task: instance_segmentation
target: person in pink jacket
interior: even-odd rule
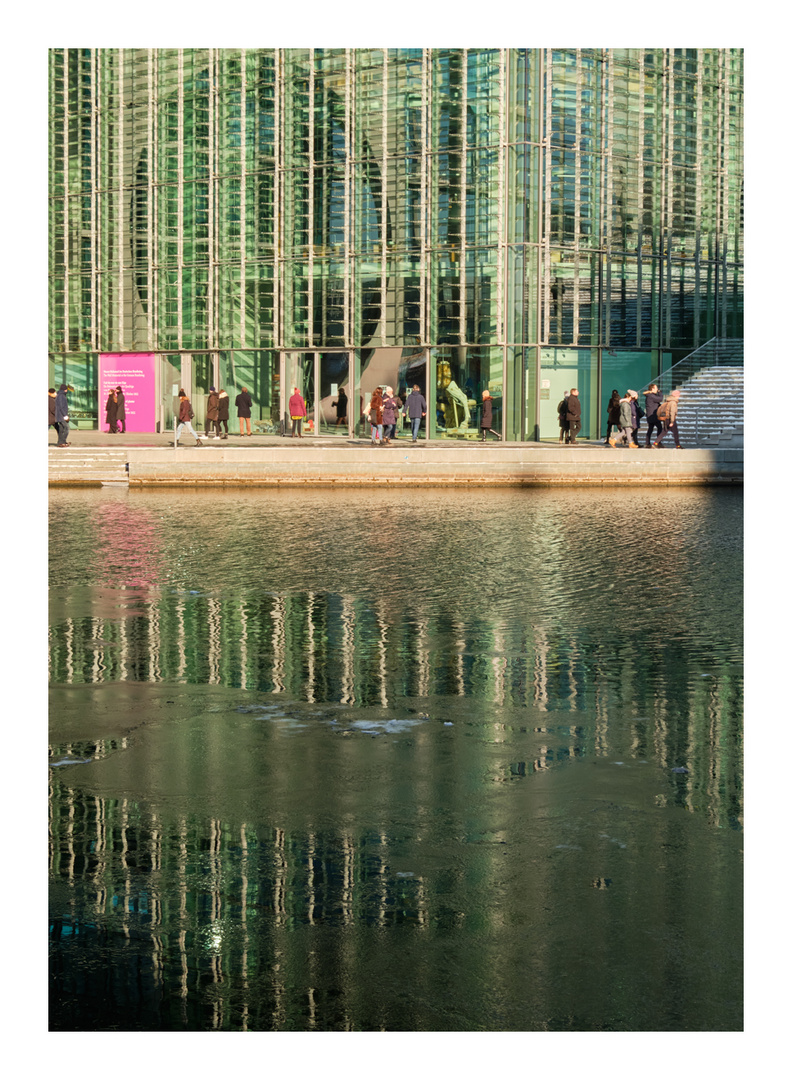
[[[292,423],[292,437],[303,437],[302,432],[302,423],[307,414],[305,402],[297,386],[294,386],[292,395],[289,400],[289,413]]]

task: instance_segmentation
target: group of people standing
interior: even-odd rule
[[[122,387],[120,385],[115,388],[110,390],[106,404],[106,422],[110,433],[126,433],[125,414],[125,398]]]
[[[638,404],[638,393],[630,388],[622,398],[617,390],[613,390],[607,410],[607,426],[605,444],[615,448],[618,442],[629,448],[637,448],[639,444],[639,429],[644,416],[647,421],[645,448],[660,448],[664,437],[671,432],[676,449],[681,449],[676,419],[680,394],[678,389],[674,390],[664,399],[654,382],[644,393],[645,409]],[[652,433],[655,429],[657,433],[656,440],[652,442]],[[612,435],[612,431],[620,433]]]

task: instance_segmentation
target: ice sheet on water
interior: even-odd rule
[[[417,718],[387,719],[377,720],[373,719],[355,720],[350,723],[350,728],[367,733],[375,734],[396,733],[406,731],[424,722],[424,717]]]

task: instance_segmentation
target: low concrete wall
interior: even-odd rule
[[[593,447],[569,448],[531,444],[509,445],[497,444],[423,447],[397,443],[387,447],[343,446],[277,446],[257,448],[203,447],[200,454],[194,447],[131,449],[128,453],[130,486],[233,485],[283,487],[362,487],[386,484],[435,487],[459,486],[618,485],[625,483],[659,485],[743,484],[743,455],[741,449],[683,450],[631,450]]]

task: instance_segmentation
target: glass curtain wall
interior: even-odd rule
[[[431,394],[442,380],[505,385],[503,424],[508,438],[555,437],[555,422],[545,431],[541,373],[562,351],[581,362],[576,382],[589,379],[597,413],[602,379],[626,390],[638,369],[658,372],[662,352],[677,360],[714,336],[742,336],[743,53],[739,49],[51,49],[49,56],[49,315],[51,356],[66,357],[92,416],[91,367],[98,352],[243,353],[263,369],[246,376],[262,423],[272,419],[273,354],[297,349],[356,356],[362,382],[352,381],[355,426],[371,360],[382,349],[413,357],[432,349]],[[431,418],[437,438],[467,438],[483,386],[475,385],[466,429],[446,396]]]

